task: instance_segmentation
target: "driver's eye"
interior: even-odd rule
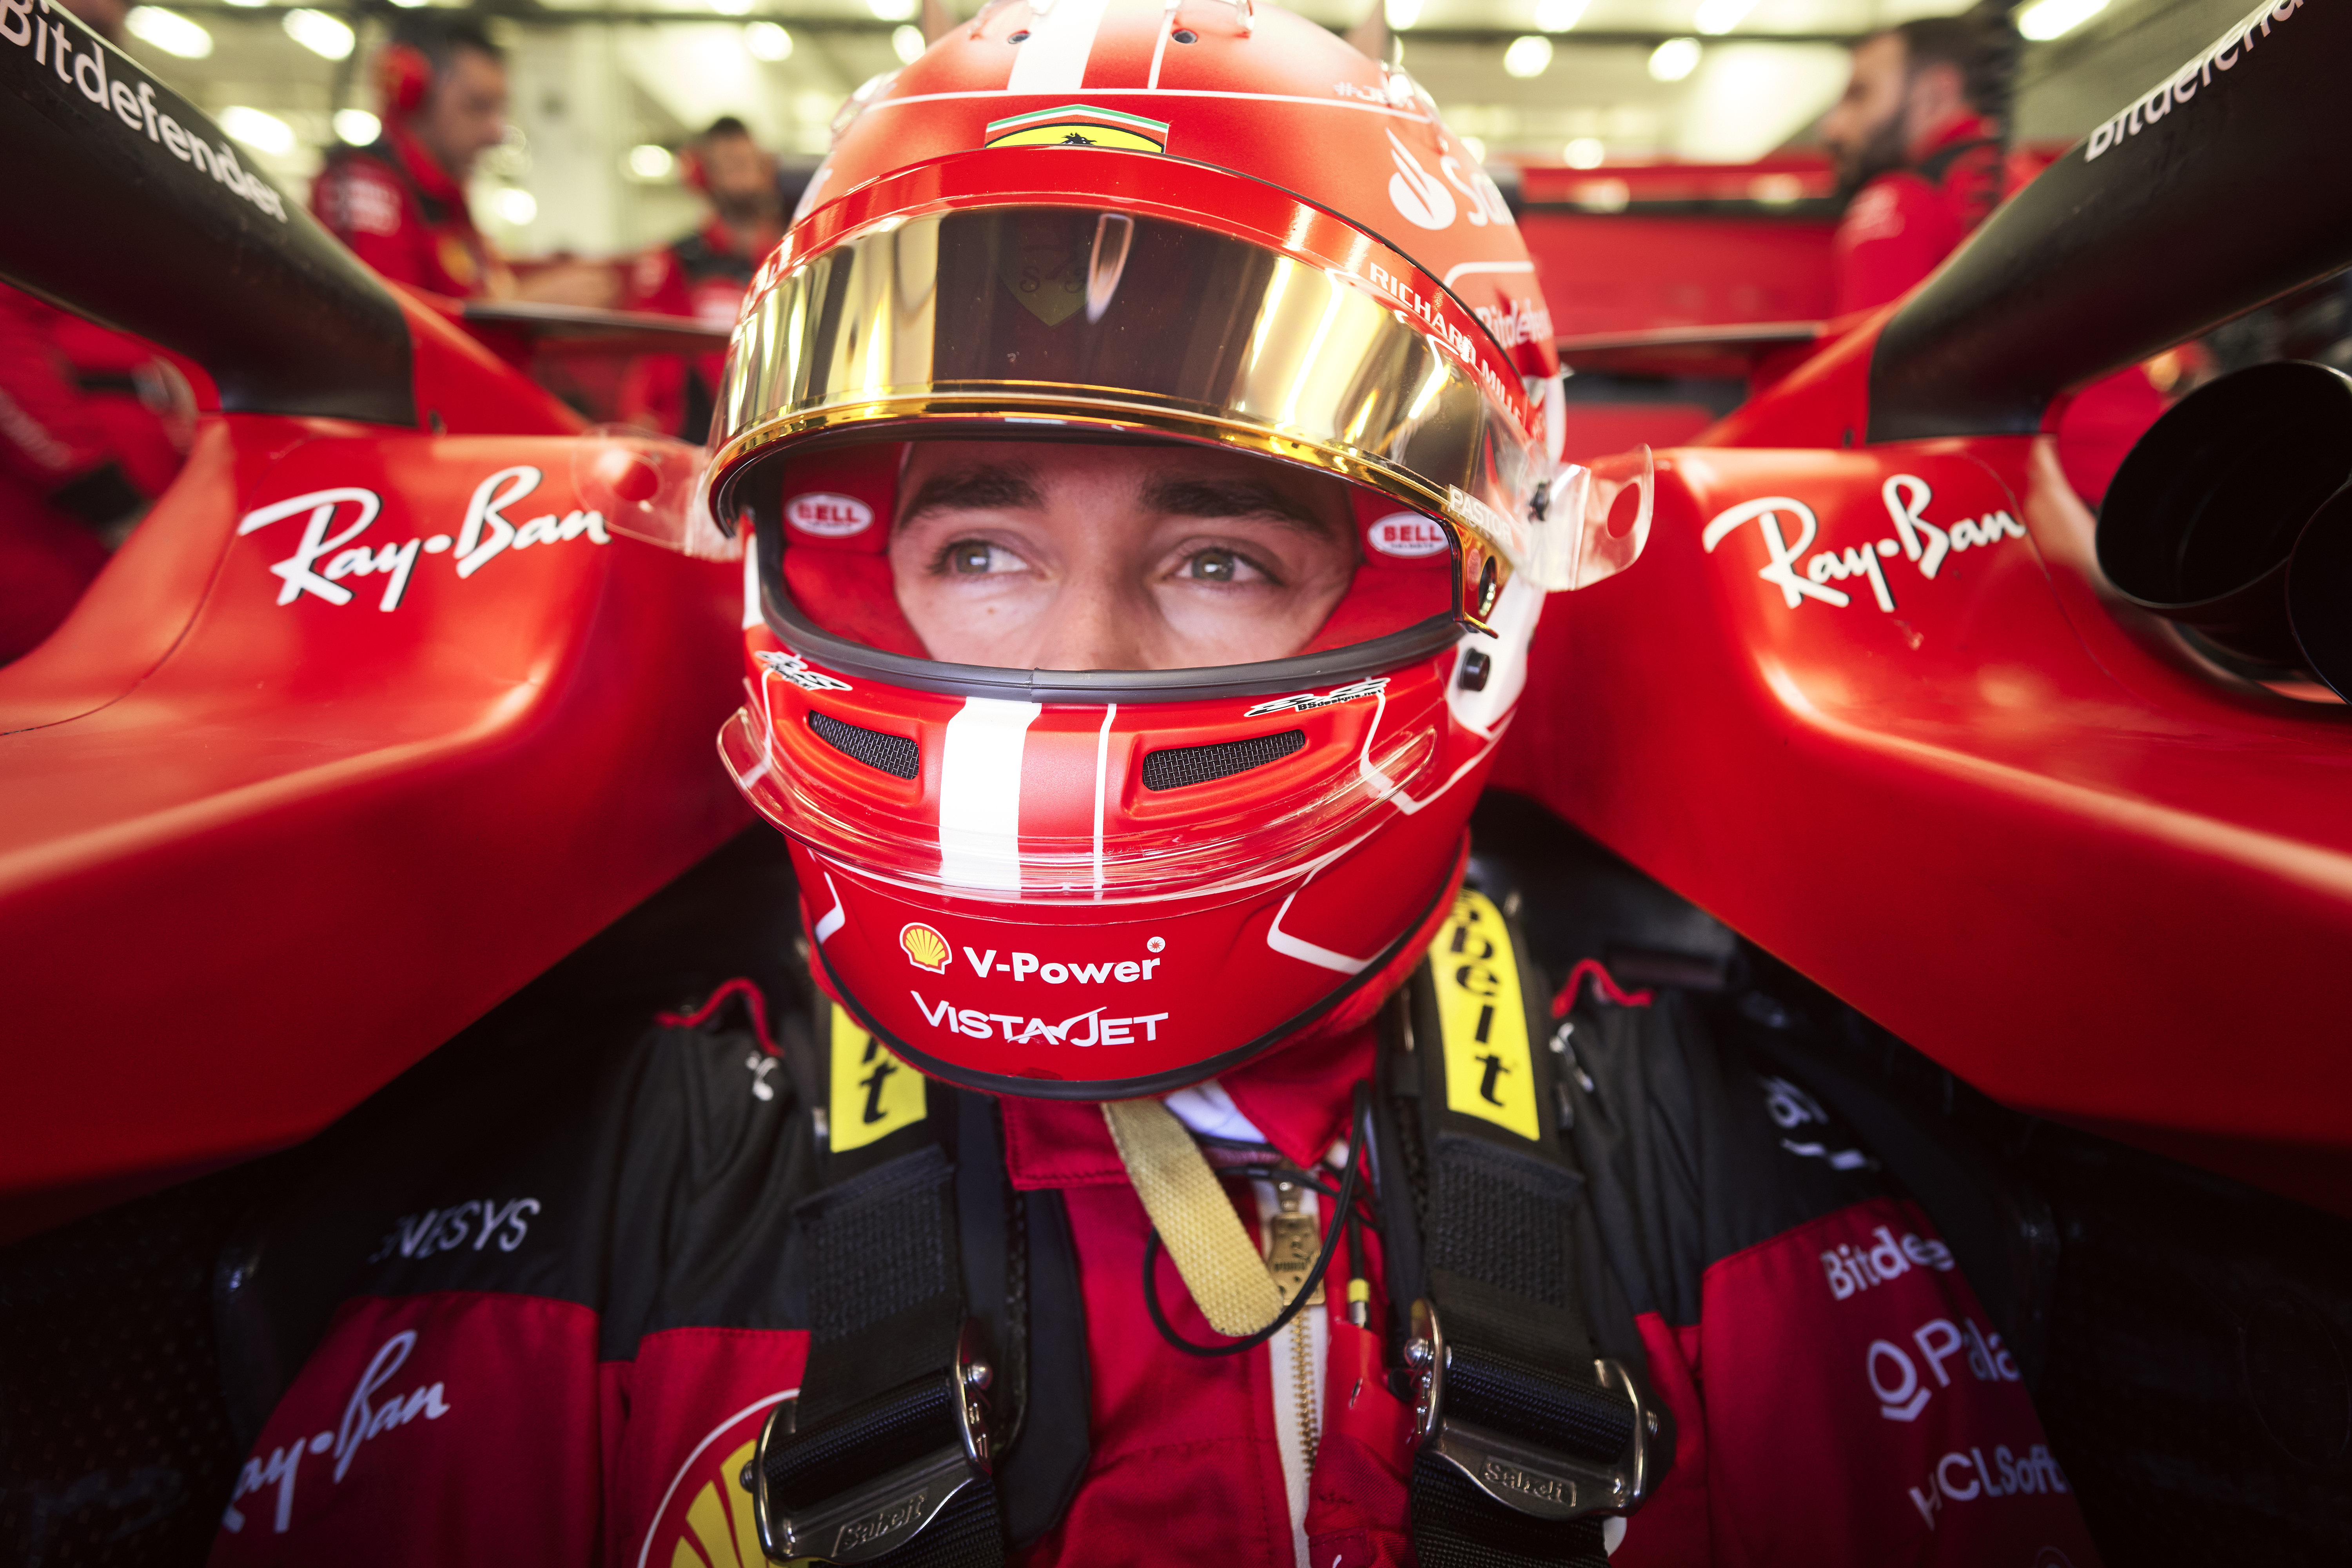
[[[995,551],[993,546],[984,542],[974,541],[962,542],[950,547],[950,561],[953,569],[961,574],[983,574],[990,571],[994,560]]]
[[[1191,575],[1198,580],[1223,583],[1230,583],[1237,579],[1239,560],[1234,552],[1225,550],[1206,550],[1193,556],[1191,562]]]

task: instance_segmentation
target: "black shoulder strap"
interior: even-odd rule
[[[1411,1482],[1412,1542],[1423,1568],[1601,1566],[1603,1518],[1637,1508],[1655,1474],[1648,1458],[1659,1432],[1641,1367],[1598,1354],[1575,1263],[1583,1179],[1561,1127],[1563,1100],[1539,1008],[1544,990],[1512,923],[1486,894],[1466,887],[1390,1019],[1375,1131],[1375,1171],[1382,1208],[1396,1331],[1416,1391],[1417,1448]]]
[[[1999,150],[2001,143],[1992,138],[1973,138],[1950,144],[1928,154],[1913,166],[1912,172],[1931,185],[1940,186],[1955,163],[1963,157],[1980,149],[1990,148]]]
[[[811,1344],[799,1394],[770,1416],[751,1476],[763,1546],[771,1556],[903,1568],[994,1568],[1013,1542],[1033,1541],[1057,1521],[1087,1463],[1085,1366],[1032,1369],[1033,1318],[1056,1345],[1086,1342],[1074,1254],[1057,1194],[1014,1194],[1006,1178],[997,1108],[988,1100],[927,1082],[829,1005],[811,1062],[795,1063],[794,1078],[813,1088],[824,1185],[793,1213],[803,1241]]]

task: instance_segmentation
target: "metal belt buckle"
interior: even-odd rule
[[[1425,1299],[1412,1303],[1412,1336],[1403,1352],[1416,1376],[1415,1432],[1422,1444],[1454,1467],[1491,1500],[1523,1515],[1563,1521],[1598,1513],[1627,1513],[1638,1507],[1647,1494],[1646,1444],[1657,1423],[1625,1364],[1612,1357],[1594,1361],[1599,1384],[1622,1396],[1632,1408],[1631,1436],[1614,1464],[1600,1464],[1566,1455],[1445,1415],[1445,1379],[1450,1353],[1434,1306]]]
[[[951,1374],[958,1419],[957,1442],[838,1494],[784,1513],[771,1493],[768,1461],[772,1447],[789,1444],[795,1436],[796,1398],[782,1402],[763,1426],[754,1458],[741,1479],[751,1496],[761,1548],[772,1563],[804,1560],[842,1564],[862,1563],[898,1549],[934,1521],[955,1497],[975,1483],[987,1484],[992,1468],[992,1438],[985,1393],[993,1373],[981,1352],[981,1324],[971,1319],[960,1332]]]

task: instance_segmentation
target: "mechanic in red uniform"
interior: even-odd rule
[[[473,223],[464,186],[480,155],[505,139],[508,80],[503,51],[472,16],[412,13],[395,16],[390,37],[374,58],[383,135],[367,148],[339,147],[330,153],[313,188],[312,209],[322,223],[373,268],[392,281],[456,298],[513,296],[514,276]]]
[[[2033,169],[2032,161],[2010,158],[2004,148],[2016,37],[2007,23],[1972,15],[1912,20],[1865,39],[1854,51],[1850,84],[1822,123],[1821,136],[1851,200],[1832,242],[1836,309],[1841,314],[1888,305],[1925,279]],[[2136,366],[2084,387],[2064,407],[2057,432],[2060,462],[2077,493],[2095,507],[2126,453],[2167,405],[2147,374]]]
[[[242,1267],[341,1299],[299,1374],[239,1392],[272,1408],[227,1503],[215,1563],[562,1563],[743,1568],[768,1556],[888,1564],[1193,1564],[2009,1563],[2086,1568],[2097,1558],[2006,1346],[1928,1219],[1769,1047],[1777,1004],[1624,989],[1591,956],[1623,930],[1531,950],[1530,932],[1611,925],[1607,891],[1542,847],[1568,831],[1522,816],[1472,850],[1464,827],[1521,689],[1544,598],[1627,563],[1587,527],[1648,528],[1643,458],[1595,474],[1560,464],[1544,421],[1558,369],[1546,339],[1507,347],[1472,323],[1542,313],[1508,210],[1465,180],[1476,226],[1441,173],[1475,165],[1425,116],[1323,107],[1333,80],[1356,102],[1412,105],[1415,92],[1312,23],[1264,5],[1251,16],[1013,9],[946,36],[845,131],[790,265],[753,298],[720,398],[710,505],[755,534],[747,567],[747,705],[721,731],[721,760],[790,844],[803,942],[789,975],[713,986],[631,1037],[570,1025],[472,1089],[436,1091],[302,1184],[322,1226],[299,1253],[263,1242]],[[1160,70],[1168,124],[1075,100]],[[1035,58],[1045,94],[995,86]]]
[[[1821,136],[1850,202],[1832,245],[1837,274],[1836,309],[1840,314],[1887,304],[1928,275],[2004,197],[2004,135],[2000,118],[2006,109],[2008,59],[1994,31],[1970,17],[1931,17],[1910,21],[1870,37],[1854,49],[1850,84],[1821,124]]]
[[[108,558],[177,472],[193,437],[195,407],[191,389],[177,367],[145,342],[97,325],[0,284],[0,664],[28,652],[60,624]],[[128,7],[119,0],[69,0],[67,9],[118,46]]]
[[[504,52],[471,16],[415,11],[395,14],[390,37],[374,58],[383,133],[372,146],[331,150],[312,189],[312,209],[323,225],[388,280],[456,299],[485,298],[602,307],[613,303],[618,285],[609,266],[563,261],[519,278],[474,224],[464,187],[481,154],[505,140],[509,85]]]
[[[741,121],[730,115],[718,120],[678,156],[680,179],[709,202],[710,218],[699,230],[639,258],[630,270],[625,300],[627,308],[690,318],[721,331],[730,330],[756,266],[782,241],[786,223],[775,162]],[[652,355],[633,362],[622,396],[623,420],[698,444],[706,437],[725,355],[715,352],[699,356]]]

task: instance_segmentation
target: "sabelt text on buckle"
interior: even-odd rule
[[[1444,1407],[1446,1372],[1451,1353],[1433,1304],[1416,1300],[1412,1310],[1412,1336],[1403,1352],[1416,1379],[1415,1433],[1422,1445],[1454,1468],[1494,1501],[1522,1514],[1550,1521],[1567,1521],[1600,1513],[1630,1513],[1646,1498],[1646,1441],[1658,1425],[1638,1385],[1622,1361],[1601,1358],[1593,1363],[1598,1384],[1625,1399],[1631,1409],[1630,1436],[1614,1463],[1602,1464],[1567,1455],[1446,1415]]]
[[[764,1424],[753,1460],[741,1479],[751,1493],[761,1548],[773,1563],[804,1560],[849,1565],[867,1562],[903,1545],[936,1521],[952,1500],[973,1484],[989,1485],[992,1468],[992,1436],[985,1393],[993,1374],[981,1353],[981,1324],[975,1320],[965,1322],[950,1372],[908,1385],[892,1396],[892,1403],[941,1405],[944,1426],[953,1426],[952,1441],[831,1496],[787,1506],[777,1478],[789,1469],[789,1449],[803,1442],[846,1440],[854,1447],[856,1434],[846,1429],[877,1414],[871,1406],[847,1413],[824,1427],[804,1434],[796,1431],[797,1398],[783,1401]]]

